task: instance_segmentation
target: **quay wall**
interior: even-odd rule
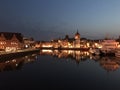
[[[16,58],[21,57],[32,54],[36,54],[40,52],[40,49],[32,49],[28,50],[22,50],[15,52],[4,53],[0,53],[0,61],[5,60],[13,59]]]

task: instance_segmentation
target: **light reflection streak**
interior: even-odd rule
[[[5,71],[10,71],[17,70],[21,69],[23,65],[28,63],[33,62],[36,60],[36,54],[32,54],[32,55],[25,56],[23,57],[17,58],[10,60],[9,59],[4,61],[5,60],[1,61],[0,62],[0,72]]]
[[[45,50],[45,53],[44,51],[43,53],[44,50],[41,50],[40,55],[44,55],[42,54],[47,55],[52,55],[53,57],[62,58],[63,58],[67,61],[70,61],[67,59],[71,58],[69,59],[72,60],[76,61],[77,65],[78,64],[82,61],[90,60],[91,61],[92,60],[98,63],[99,63],[100,66],[108,72],[109,71],[113,71],[117,70],[120,66],[120,59],[116,57],[107,57],[93,56],[88,52],[86,51],[72,50]]]

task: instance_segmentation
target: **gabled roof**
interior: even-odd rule
[[[21,42],[23,42],[23,37],[21,33],[17,33],[7,32],[0,32],[0,37],[3,37],[3,35],[6,40],[10,40],[14,37],[15,37]]]

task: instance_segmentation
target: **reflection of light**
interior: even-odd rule
[[[58,55],[59,53],[59,51],[58,50],[54,50],[53,55]]]
[[[69,51],[67,50],[63,50],[61,51],[67,53]]]
[[[27,60],[30,61],[30,59]]]
[[[12,62],[16,62],[16,59],[13,59]]]
[[[51,50],[42,50],[42,52],[54,52]]]
[[[90,53],[88,51],[86,55],[90,55]]]
[[[76,51],[74,52],[78,55],[80,55],[80,51]],[[82,53],[82,52],[81,51],[81,53]]]
[[[88,58],[89,54],[90,55],[88,51],[72,50],[48,50],[44,49],[42,50],[41,51],[41,56],[43,54],[44,56],[44,54],[48,55],[57,56],[59,58],[67,58],[65,59],[69,58],[72,58],[77,60],[77,62],[81,60],[81,59]]]
[[[4,63],[9,63],[11,61],[7,61]]]
[[[91,57],[90,55],[90,59],[93,59],[92,55]]]
[[[39,58],[37,57],[36,55],[35,59]]]
[[[28,58],[28,56],[25,56],[25,58]]]
[[[54,50],[54,52],[58,52],[58,50]]]
[[[69,50],[68,53],[69,54],[73,53],[73,51],[71,50]]]
[[[36,54],[32,54],[31,56],[36,56]]]
[[[15,65],[18,66],[18,64]]]

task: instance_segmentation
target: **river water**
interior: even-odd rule
[[[100,89],[109,90],[113,90],[120,89],[120,58],[114,57],[107,57],[91,56],[88,52],[78,51],[64,50],[60,51],[56,50],[52,51],[53,50],[42,50],[38,55],[34,54],[22,57],[16,58],[12,60],[5,60],[7,61],[2,60],[0,63],[0,88],[1,90],[12,89],[20,90],[25,89],[43,89],[41,90],[48,89],[74,89],[74,90],[78,89],[80,90],[91,89],[102,90]]]

